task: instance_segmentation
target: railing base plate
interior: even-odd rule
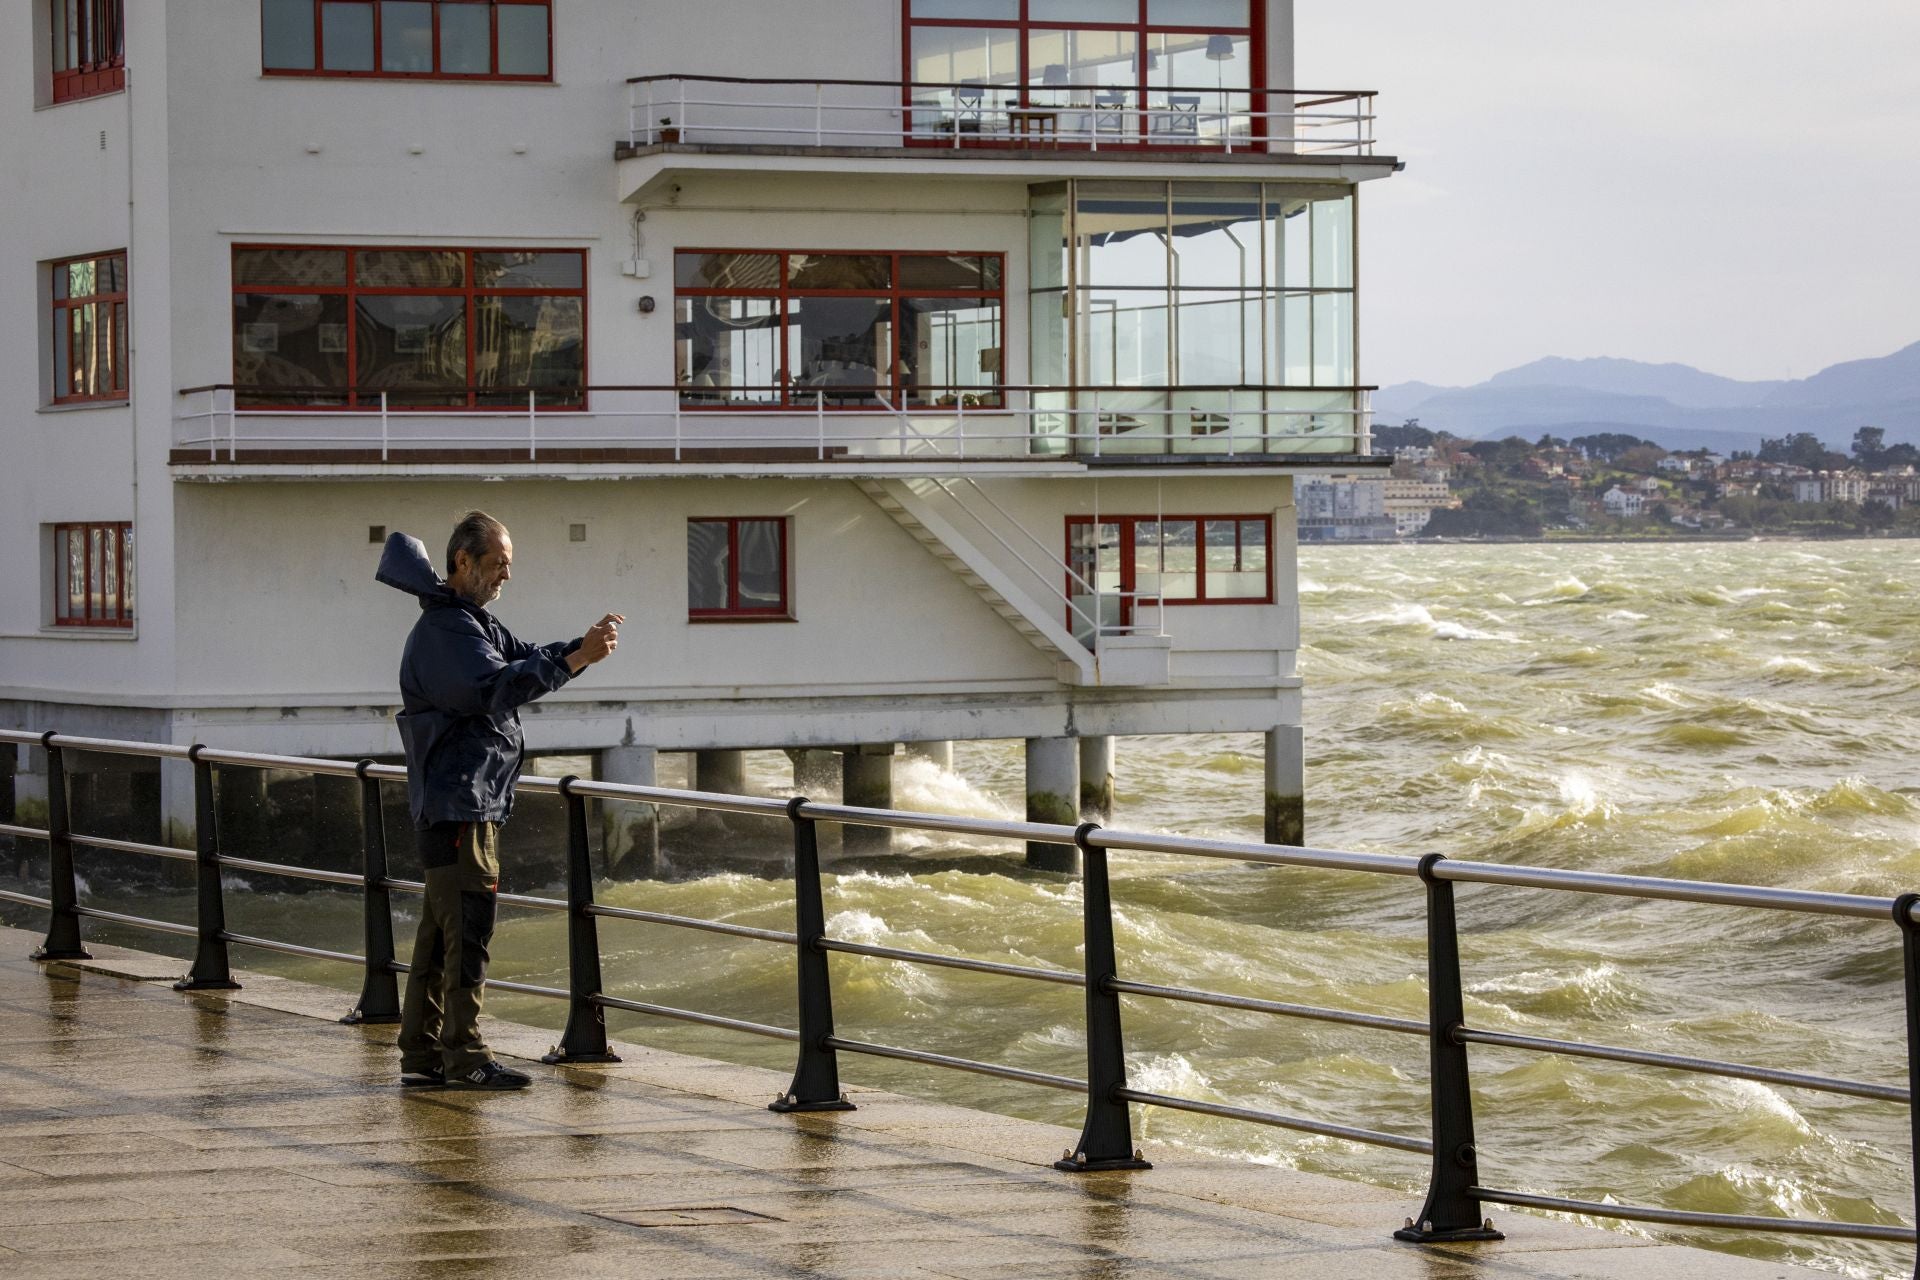
[[[242,989],[242,984],[228,979],[196,979],[189,977],[178,980],[171,985],[173,989],[180,992],[215,990],[235,990]]]
[[[854,1104],[844,1098],[819,1101],[804,1101],[781,1098],[769,1103],[767,1109],[779,1113],[843,1112],[858,1110]]]
[[[548,1065],[616,1064],[622,1061],[619,1056],[610,1052],[578,1054],[572,1054],[556,1050],[540,1057],[539,1061]]]
[[[1151,1162],[1137,1158],[1112,1158],[1096,1160],[1060,1159],[1054,1162],[1053,1166],[1056,1170],[1073,1173],[1083,1173],[1148,1170],[1153,1167]]]
[[[49,961],[84,960],[93,958],[90,953],[83,950],[51,950],[44,948],[37,948],[31,953],[30,958],[35,961]]]
[[[1394,1239],[1418,1244],[1477,1241],[1500,1241],[1506,1238],[1503,1233],[1488,1226],[1446,1230],[1431,1230],[1418,1227],[1408,1227],[1397,1230],[1392,1234]]]

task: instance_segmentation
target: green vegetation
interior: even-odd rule
[[[1524,537],[1583,534],[1613,537],[1664,538],[1757,533],[1810,536],[1920,535],[1920,494],[1905,485],[1906,468],[1920,467],[1920,450],[1909,444],[1886,446],[1884,429],[1864,426],[1853,435],[1850,455],[1833,451],[1809,432],[1764,440],[1757,453],[1715,459],[1704,450],[1676,453],[1626,433],[1604,432],[1564,439],[1548,434],[1531,443],[1522,437],[1467,442],[1410,422],[1374,430],[1376,449],[1431,449],[1433,466],[1444,466],[1448,485],[1462,501],[1456,510],[1436,509],[1420,536],[1429,538]],[[1851,474],[1857,487],[1847,495],[1858,499],[1876,482],[1879,496],[1852,501],[1801,501],[1795,490],[1822,472]],[[1634,515],[1607,508],[1604,495],[1617,488],[1640,500]],[[1418,474],[1421,463],[1400,463],[1395,474]]]

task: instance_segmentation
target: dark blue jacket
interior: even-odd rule
[[[523,762],[524,744],[517,708],[565,685],[572,675],[563,658],[581,644],[579,639],[537,647],[518,640],[487,610],[458,596],[439,578],[422,542],[397,531],[387,538],[376,580],[420,597],[422,612],[406,642],[399,675],[403,704],[397,720],[408,766],[410,810],[417,828],[438,822],[505,821],[512,809],[515,783]]]

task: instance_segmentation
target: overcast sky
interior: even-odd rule
[[[1548,0],[1296,0],[1299,88],[1376,89],[1380,150],[1406,160],[1406,171],[1362,188],[1362,372],[1365,382],[1466,384],[1541,356],[1613,356],[1684,363],[1740,379],[1803,377],[1837,361],[1885,354],[1920,339],[1920,5],[1913,0],[1617,0],[1605,5]]]

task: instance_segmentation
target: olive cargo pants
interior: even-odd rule
[[[497,823],[437,823],[417,833],[426,887],[403,1005],[399,1043],[402,1073],[443,1071],[451,1078],[493,1058],[478,1029],[491,938],[495,927],[499,870]]]

